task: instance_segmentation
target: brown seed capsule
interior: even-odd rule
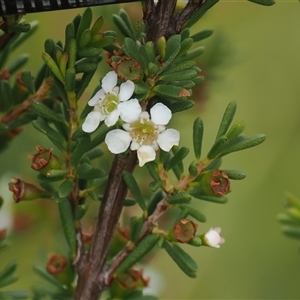
[[[223,196],[229,192],[230,188],[230,182],[227,174],[223,171],[219,170],[215,170],[211,175],[210,182],[210,186],[214,194],[218,196]]]
[[[197,229],[198,225],[193,222],[192,220],[188,219],[181,219],[180,221],[176,223],[173,229],[173,233],[176,240],[181,243],[187,243],[192,240],[195,236]]]

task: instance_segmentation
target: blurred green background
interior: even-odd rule
[[[182,133],[181,145],[191,146],[191,128],[194,118],[200,115],[204,121],[205,129],[204,150],[208,150],[214,139],[222,114],[228,102],[235,100],[238,104],[236,119],[243,119],[247,125],[246,134],[265,133],[268,139],[261,146],[239,153],[235,153],[224,158],[223,168],[242,169],[247,175],[246,180],[233,182],[228,204],[222,205],[194,200],[203,210],[208,222],[199,225],[198,232],[204,232],[211,227],[220,226],[226,242],[220,249],[183,247],[197,260],[199,271],[196,279],[187,278],[163,251],[158,251],[151,259],[150,266],[161,275],[163,286],[157,289],[162,299],[300,299],[300,263],[299,242],[283,236],[276,215],[284,209],[283,200],[286,190],[300,195],[299,173],[300,157],[300,7],[297,1],[279,1],[273,7],[264,7],[245,1],[221,1],[192,29],[196,31],[207,28],[214,29],[215,34],[204,43],[208,51],[199,59],[199,66],[203,65],[208,76],[204,89],[196,91],[196,105],[192,112],[174,116],[172,126],[177,127]],[[11,246],[1,252],[0,266],[13,259],[20,263],[18,273],[20,280],[11,287],[29,289],[30,283],[40,281],[31,269],[35,263],[45,264],[47,253],[65,251],[64,239],[57,232],[61,226],[54,204],[46,205],[42,202],[13,204],[6,187],[10,176],[33,179],[35,174],[29,167],[28,153],[35,153],[35,145],[50,146],[48,142],[29,126],[0,158],[1,193],[16,213],[14,222],[16,230],[10,236]],[[27,21],[40,20],[39,32],[19,51],[31,53],[31,61],[26,68],[36,71],[40,63],[45,38],[63,39],[65,27],[81,9],[25,16]],[[109,28],[111,21],[110,15],[118,10],[117,6],[94,8],[95,15],[103,14]],[[141,21],[141,8],[139,3],[122,5],[134,15],[138,25]],[[100,78],[101,69],[90,90],[90,94]]]

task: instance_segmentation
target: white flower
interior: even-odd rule
[[[134,84],[132,81],[128,80],[120,85],[120,87],[117,86],[117,75],[114,71],[110,71],[102,80],[102,88],[89,100],[88,105],[94,107],[93,111],[88,114],[82,126],[82,130],[85,132],[90,133],[96,130],[100,123],[103,120],[108,127],[113,125],[117,122],[119,117],[125,122],[133,122],[137,120],[141,112],[141,107],[137,99],[130,99],[134,91]]]
[[[204,241],[202,242],[208,246],[216,248],[220,248],[220,245],[224,243],[225,241],[225,239],[220,236],[221,230],[220,226],[215,228],[211,228],[208,232],[204,234]]]
[[[137,153],[139,161],[139,166],[142,166],[146,163],[155,159],[156,155],[156,151],[160,148],[168,153],[174,145],[178,145],[180,137],[180,133],[174,129],[166,129],[165,125],[168,124],[172,116],[171,110],[162,103],[156,103],[150,110],[150,116],[148,112],[142,112],[138,121],[125,123],[123,127],[126,131],[119,129],[111,130],[106,136],[105,141],[110,151],[115,154],[118,154],[126,151],[131,143],[130,150],[137,150]]]

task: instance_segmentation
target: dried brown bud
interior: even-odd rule
[[[176,223],[173,229],[173,233],[176,240],[181,243],[187,243],[192,240],[195,236],[197,229],[198,225],[193,222],[192,220],[188,219],[181,219],[180,221]]]
[[[9,183],[9,190],[14,193],[13,194],[14,201],[17,203],[21,201],[32,200],[34,200],[40,198],[46,197],[49,193],[39,188],[34,185],[13,177],[11,183]]]
[[[31,159],[31,168],[45,175],[46,175],[49,170],[52,169],[56,170],[61,168],[61,165],[58,159],[55,155],[52,154],[53,150],[52,148],[48,149],[38,146],[35,148],[39,151],[35,154],[31,154],[27,157]]]
[[[210,182],[210,186],[214,194],[218,196],[223,196],[229,192],[230,188],[230,182],[227,174],[223,171],[219,170],[215,170],[211,175]]]
[[[7,228],[4,228],[0,229],[0,242],[5,239],[7,232]]]

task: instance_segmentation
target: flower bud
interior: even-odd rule
[[[34,185],[20,180],[21,179],[15,178],[13,176],[12,181],[14,182],[9,183],[9,190],[14,193],[13,194],[14,201],[17,203],[21,201],[36,200],[34,199],[42,198],[46,197],[50,195],[50,193],[43,190],[39,188]]]
[[[195,236],[197,229],[198,225],[196,224],[191,220],[187,219],[181,219],[180,221],[176,223],[173,229],[173,233],[176,240],[181,243],[187,243],[191,241]]]
[[[46,267],[47,272],[57,278],[57,280],[63,284],[68,285],[72,283],[74,279],[74,271],[72,266],[68,260],[64,255],[56,254],[51,253],[53,254],[49,254],[48,259],[49,257]]]
[[[27,157],[31,159],[31,167],[32,169],[40,172],[41,174],[46,175],[49,170],[60,170],[61,168],[61,164],[59,160],[52,152],[53,152],[53,148],[47,149],[38,146],[35,148],[39,151],[35,154],[31,154]]]
[[[215,228],[212,228],[207,232],[205,234],[201,235],[201,240],[202,238],[203,245],[216,248],[220,248],[220,245],[224,243],[225,241],[225,239],[220,236],[221,230],[220,226]]]

